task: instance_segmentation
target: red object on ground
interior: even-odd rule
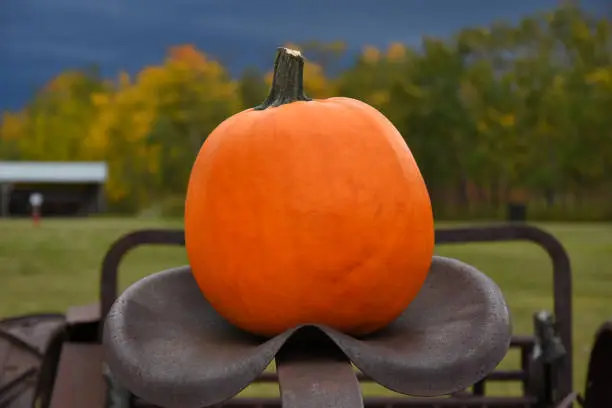
[[[41,217],[39,208],[34,207],[32,213],[32,217],[33,225],[35,226],[39,226]]]

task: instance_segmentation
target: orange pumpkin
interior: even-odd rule
[[[264,104],[229,117],[211,133],[201,148],[191,172],[186,199],[185,220],[186,249],[193,274],[202,292],[220,314],[241,329],[269,337],[300,324],[311,323],[324,324],[353,335],[362,335],[383,327],[397,317],[417,295],[428,273],[434,249],[434,224],[429,195],[415,160],[399,132],[379,111],[360,101],[347,98],[311,100],[303,92],[303,58],[298,51],[279,49],[270,93]]]

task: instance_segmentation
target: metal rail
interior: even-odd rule
[[[347,399],[345,403],[332,406],[361,407],[365,401],[365,407],[437,407],[456,406],[459,398],[461,407],[529,407],[536,403],[535,397],[484,397],[484,382],[476,383],[474,393],[464,397],[447,398],[405,398],[368,398],[363,402],[357,401],[357,392],[361,396],[356,374],[347,372],[351,365],[346,361],[342,362],[342,356],[330,348],[326,354],[315,356],[302,356],[297,348],[285,350],[278,358],[278,375],[265,374],[261,377],[270,381],[279,380],[282,401],[277,399],[260,399],[235,398],[222,405],[227,408],[248,406],[302,408],[313,402],[291,397],[302,394],[304,386],[316,386],[323,390],[329,388],[331,379],[322,368],[337,372],[333,386],[334,393],[322,392],[327,399],[343,396]],[[571,270],[569,258],[561,243],[550,234],[536,227],[527,225],[500,225],[479,227],[442,229],[436,231],[436,244],[476,243],[514,241],[529,241],[541,246],[551,258],[553,270],[554,311],[557,329],[566,351],[556,369],[558,401],[572,394],[572,337]],[[137,231],[123,236],[112,245],[103,260],[100,289],[102,319],[106,316],[118,294],[118,267],[124,256],[137,246],[155,244],[184,246],[184,230],[151,229]],[[527,380],[525,376],[528,355],[525,351],[533,347],[533,338],[517,338],[514,342],[525,343],[518,346],[523,350],[521,359],[522,371],[507,372],[495,370],[487,379],[494,380],[522,379],[525,390]],[[304,361],[314,358],[321,364],[314,372]],[[310,385],[305,384],[304,377],[311,381]]]

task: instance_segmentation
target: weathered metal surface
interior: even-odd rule
[[[98,323],[100,319],[101,314],[100,307],[100,302],[95,303],[86,305],[74,306],[67,309],[66,316],[66,322],[70,325],[88,323]]]
[[[98,344],[76,343],[67,342],[63,345],[51,401],[50,408],[104,408],[106,401],[106,386],[102,374],[103,370],[102,361],[102,347]]]
[[[120,383],[119,383],[106,364],[103,364],[103,373],[106,384],[107,395],[106,400],[106,408],[131,408],[132,395],[131,392]]]
[[[11,317],[0,320],[0,329],[12,335],[28,345],[27,346],[39,353],[44,353],[46,348],[51,334],[65,323],[65,318],[63,314],[47,313],[41,314],[35,314]]]
[[[557,335],[555,331],[555,326],[554,317],[548,311],[541,311],[534,314],[533,319],[534,325],[535,343],[530,361],[529,394],[537,397],[539,401],[546,402],[550,404],[563,400],[566,395],[559,395],[558,388],[558,384],[553,380],[557,377],[556,372],[558,368],[558,364],[566,354],[566,351],[561,340]]]
[[[281,401],[284,408],[333,408],[340,407],[363,408],[363,399],[360,386],[355,373],[347,357],[329,337],[324,335],[321,331],[311,328],[305,328],[287,340],[276,357],[278,379],[280,386]]]
[[[113,243],[103,259],[100,286],[101,316],[105,317],[110,309],[118,294],[118,271],[119,265],[125,255],[130,251],[138,246],[155,244],[160,245],[171,245],[184,246],[185,242],[183,230],[175,230],[151,229],[149,230],[141,230],[130,233],[123,236]]]
[[[557,386],[557,400],[571,395],[572,387],[571,293],[571,273],[569,259],[563,247],[553,236],[538,228],[527,225],[501,225],[493,226],[446,229],[436,231],[436,244],[518,241],[530,241],[542,247],[550,256],[553,266],[553,291],[554,297],[555,327],[560,336],[566,354],[558,364],[555,379],[551,379]],[[117,295],[117,270],[122,257],[133,248],[145,244],[184,245],[184,234],[182,230],[144,230],[135,232],[121,238],[111,247],[103,263],[101,289],[102,316],[106,315]],[[409,398],[405,401],[394,398],[383,401],[379,399],[366,399],[366,407],[374,403],[389,407],[393,406],[430,407],[440,406],[491,407],[526,407],[535,406],[535,399],[532,395],[524,398],[496,397],[482,397],[477,394],[484,394],[484,382],[479,382],[473,391],[474,396],[462,397],[460,402],[456,398],[428,398],[424,400],[416,398]],[[523,390],[526,394],[529,390],[528,378],[530,362],[535,341],[533,336],[514,336],[512,345],[521,348],[521,370],[508,373],[501,371],[493,371],[486,380],[520,380],[523,384]],[[224,405],[229,408],[233,406],[279,406],[280,400],[235,398]],[[274,381],[279,379],[274,373],[266,373],[261,377],[261,381]],[[145,404],[137,399],[135,405]],[[365,380],[362,374],[358,374],[361,380]],[[393,405],[397,402],[403,405]]]
[[[223,402],[237,394],[242,388],[256,379],[286,343],[296,337],[299,344],[283,351],[280,358],[279,381],[286,408],[299,408],[310,406],[353,408],[351,400],[359,391],[349,360],[381,385],[405,394],[423,396],[438,396],[462,390],[485,377],[506,356],[511,336],[509,312],[500,290],[490,279],[471,266],[450,258],[434,257],[429,274],[416,299],[397,319],[380,331],[358,339],[321,325],[308,325],[288,330],[270,339],[257,338],[237,329],[219,315],[202,295],[188,267],[177,268],[151,275],[131,285],[117,300],[106,318],[104,341],[107,363],[118,380],[140,397],[171,408],[197,408]],[[342,368],[342,359],[334,358],[326,361],[322,358],[320,342],[303,340],[304,333],[314,330],[334,342],[346,357]],[[315,374],[314,360],[318,362],[318,380]],[[333,370],[338,374],[332,382],[332,373],[326,370]]]
[[[40,375],[43,357],[46,347],[54,333],[63,327],[64,320],[62,315],[52,314],[18,316],[6,319],[0,321],[0,408],[31,408],[37,396],[37,385]]]
[[[521,381],[526,377],[526,373],[521,370],[496,370],[488,375],[486,379],[490,381]],[[278,374],[274,372],[265,372],[256,379],[256,382],[261,383],[274,383],[278,382]],[[355,375],[359,382],[375,382],[372,378],[360,372],[356,372]]]
[[[572,393],[573,383],[572,358],[573,354],[572,331],[572,284],[571,267],[569,257],[563,246],[554,236],[539,228],[528,225],[501,225],[497,226],[489,226],[436,230],[436,244],[517,241],[529,241],[538,245],[546,251],[552,262],[553,291],[555,326],[566,352],[565,356],[558,362],[555,382],[557,386],[559,400]]]
[[[56,379],[56,374],[59,361],[64,343],[68,340],[69,334],[65,327],[53,334],[48,344],[41,364],[39,380],[37,386],[37,400],[35,408],[49,408]]]
[[[537,400],[533,397],[475,397],[449,398],[412,398],[398,396],[400,397],[368,397],[364,398],[364,408],[445,408],[449,407],[460,408],[533,408],[537,407]],[[253,398],[245,397],[243,398],[236,398],[215,407],[230,408],[286,408],[282,403],[280,398],[268,397]],[[160,408],[159,406],[151,404],[141,399],[135,399],[132,406],[135,408]]]

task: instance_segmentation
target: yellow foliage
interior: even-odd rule
[[[536,132],[537,132],[541,134],[550,134],[553,130],[553,128],[549,122],[545,119],[539,119],[536,124],[535,128]]]
[[[402,81],[401,86],[405,93],[413,98],[417,99],[422,98],[426,95],[424,89],[413,83],[412,82]]]
[[[380,107],[387,103],[389,101],[390,97],[388,90],[380,90],[373,92],[368,101],[371,105],[378,107]]]
[[[372,64],[379,62],[381,58],[381,54],[379,50],[376,48],[372,46],[365,46],[362,52],[362,57],[363,61],[367,63]]]
[[[24,136],[25,122],[23,113],[16,113],[6,112],[2,114],[2,119],[0,123],[0,141],[18,140]]]
[[[574,37],[583,41],[587,41],[591,38],[591,33],[587,24],[585,21],[573,21],[571,25],[571,30]]]
[[[335,96],[334,88],[325,75],[321,66],[311,62],[305,64],[304,71],[305,83],[305,87],[313,97],[320,98],[326,98]]]
[[[198,67],[206,64],[207,60],[205,55],[197,50],[192,44],[183,45],[174,47],[169,50],[168,62],[182,64],[192,67]]]
[[[150,162],[153,158],[148,156],[142,147],[144,138],[150,133],[152,124],[156,113],[156,101],[148,97],[152,94],[140,92],[138,81],[128,86],[124,76],[119,78],[120,87],[112,100],[102,106],[96,120],[92,123],[88,137],[96,147],[103,152],[104,159],[108,163],[111,176],[106,186],[107,197],[112,202],[117,202],[125,198],[131,191],[135,191],[139,186],[134,186],[132,178],[124,176],[126,162],[131,164],[130,172],[138,174],[142,168],[147,168],[151,166]]]
[[[512,128],[516,123],[516,115],[513,113],[502,113],[491,107],[486,109],[486,118],[492,122],[497,124],[503,128]]]
[[[82,75],[82,73],[75,71],[69,70],[71,71],[66,71],[50,80],[43,88],[43,91],[50,92],[56,92],[65,91],[71,87]]]
[[[565,87],[566,83],[565,79],[563,76],[559,75],[555,75],[552,82],[552,88],[554,93],[559,93],[563,92],[563,88]]]
[[[588,74],[585,78],[585,82],[591,85],[595,84],[608,85],[612,84],[612,70],[609,66],[604,68],[598,68],[592,72]]]
[[[88,138],[89,128],[98,108],[96,103],[102,103],[101,84],[97,85],[86,73],[75,71],[67,71],[50,80],[37,95],[35,101],[30,108],[24,111],[23,116],[28,124],[27,132],[23,132],[18,142],[20,152],[23,157],[30,160],[90,160],[97,156],[97,152]]]
[[[407,50],[406,46],[400,43],[394,42],[388,48],[385,56],[387,60],[394,62],[402,61],[406,58]]]
[[[90,98],[93,105],[100,108],[106,105],[110,102],[110,96],[105,93],[100,92],[96,93],[92,93],[91,97]]]
[[[498,118],[500,125],[505,128],[509,128],[514,126],[516,121],[515,115],[510,113],[502,115]]]
[[[119,81],[118,83],[119,89],[122,89],[130,86],[131,82],[131,81],[130,77],[128,73],[122,71],[119,75]]]
[[[489,129],[489,126],[483,121],[481,121],[477,123],[477,127],[478,131],[482,133],[486,133]]]
[[[468,80],[462,80],[459,87],[458,94],[459,98],[464,105],[470,107],[477,106],[481,104],[481,95],[476,87],[472,82]]]
[[[180,143],[180,141],[155,141],[149,140],[161,114],[178,123],[190,124],[194,122],[219,122],[239,108],[236,83],[228,79],[223,67],[216,61],[209,59],[190,44],[171,48],[163,64],[142,69],[132,81],[126,73],[120,73],[115,93],[111,96],[97,94],[91,97],[100,110],[90,129],[89,138],[99,150],[104,151],[104,158],[109,165],[110,177],[106,187],[109,201],[118,202],[129,196],[138,200],[151,200],[150,181],[160,170],[160,155],[165,148],[159,143]],[[203,108],[217,105],[225,106],[227,110],[218,117],[213,116],[217,111]],[[213,129],[203,129],[203,133]]]

